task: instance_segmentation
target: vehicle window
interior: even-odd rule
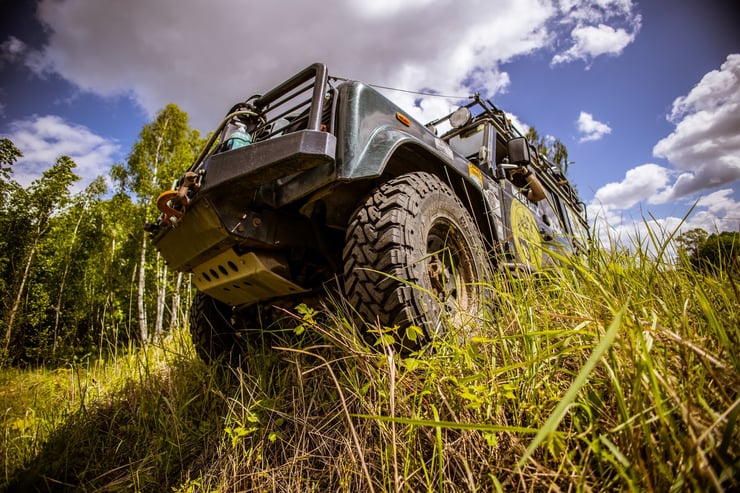
[[[481,124],[477,127],[468,131],[450,138],[449,145],[457,152],[469,159],[475,161],[477,159],[480,147],[483,145],[484,125]]]
[[[558,213],[552,203],[553,200],[556,200],[552,194],[548,192],[546,195],[546,199],[540,202],[539,204],[542,209],[543,222],[544,220],[556,236],[562,236],[564,229],[568,229],[564,222],[562,216]]]

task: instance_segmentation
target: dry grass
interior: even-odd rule
[[[284,331],[250,341],[246,361],[238,368],[208,367],[195,359],[188,338],[180,332],[146,351],[134,349],[108,361],[83,362],[68,370],[2,371],[3,476],[0,481],[10,491],[383,491],[717,491],[738,489],[740,461],[738,344],[740,337],[740,304],[736,282],[725,272],[709,277],[688,269],[667,269],[639,254],[616,250],[567,261],[561,268],[535,278],[490,280],[499,297],[494,307],[464,329],[469,337],[440,339],[422,353],[402,356],[388,347],[368,345],[349,321],[349,311],[339,300],[316,312],[302,308],[280,324]]]

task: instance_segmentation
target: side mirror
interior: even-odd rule
[[[510,139],[507,143],[507,150],[510,162],[517,165],[521,165],[530,164],[531,161],[528,142],[525,137],[518,137]]]

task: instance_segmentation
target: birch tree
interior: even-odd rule
[[[162,331],[167,288],[169,278],[166,267],[158,255],[152,255],[148,250],[148,238],[143,232],[143,222],[155,220],[157,214],[154,201],[159,192],[171,187],[173,179],[186,170],[202,143],[197,131],[189,127],[187,114],[173,104],[168,104],[156,117],[153,122],[144,126],[124,166],[114,170],[114,174],[119,180],[123,180],[125,188],[134,194],[139,213],[140,226],[134,233],[139,239],[137,286],[137,318],[140,337],[143,344],[147,344],[154,335],[159,335]],[[150,334],[148,319],[151,304],[155,317],[153,329]],[[151,292],[152,283],[154,287],[154,297]]]
[[[106,190],[104,179],[100,177],[95,180],[80,194],[75,198],[73,207],[69,210],[69,215],[74,225],[71,230],[67,241],[56,243],[59,245],[60,261],[63,268],[58,284],[58,291],[54,308],[54,318],[52,348],[52,358],[55,354],[58,346],[60,319],[62,312],[62,304],[66,293],[65,291],[70,273],[70,268],[75,257],[74,253],[83,220],[88,220],[88,213],[92,203],[97,200]]]
[[[7,309],[2,350],[4,354],[8,354],[24,294],[40,243],[49,230],[52,218],[67,205],[70,195],[69,187],[79,178],[72,172],[76,165],[69,156],[61,156],[52,167],[44,172],[42,177],[33,182],[29,189],[16,188],[9,200],[6,208],[8,214],[12,216],[12,221],[8,221],[6,235],[11,238],[16,247],[13,258],[9,259],[12,278],[5,297]]]

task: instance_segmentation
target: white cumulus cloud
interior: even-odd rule
[[[591,213],[607,219],[614,225],[620,225],[627,210],[639,203],[660,204],[682,201],[687,207],[697,204],[688,224],[711,231],[726,229],[735,230],[740,219],[738,204],[732,197],[733,189],[726,187],[740,180],[740,54],[730,54],[719,69],[707,73],[689,93],[675,99],[667,118],[676,125],[675,130],[655,145],[653,152],[656,157],[666,158],[671,166],[666,167],[656,164],[643,164],[627,171],[623,180],[606,184],[597,190],[589,207]]]
[[[612,130],[607,124],[594,119],[592,114],[581,111],[577,123],[578,130],[581,134],[580,142],[585,142],[599,140],[605,135],[610,134]]]
[[[731,189],[721,189],[700,198],[696,204],[698,211],[690,218],[686,229],[700,228],[710,233],[716,233],[724,231],[737,231],[740,223],[740,201],[734,200],[732,196],[734,191]]]
[[[670,262],[676,257],[675,243],[671,242],[671,238],[698,227],[710,233],[718,233],[724,231],[736,231],[740,220],[740,203],[732,198],[733,189],[722,189],[702,197],[696,203],[696,208],[689,217],[679,217],[671,215],[659,218],[633,214],[625,210],[599,206],[594,203],[589,205],[589,216],[592,220],[594,236],[606,247],[618,246],[633,249],[639,247],[655,255],[661,249],[663,244],[667,245],[663,259]]]
[[[598,189],[594,196],[594,202],[606,207],[620,209],[626,209],[644,200],[651,202],[669,182],[669,174],[668,169],[653,163],[638,166],[627,171],[622,181],[609,183]]]
[[[354,78],[381,85],[464,96],[477,92],[489,97],[505,89],[511,81],[500,64],[537,50],[566,50],[570,59],[616,53],[614,41],[621,47],[630,41],[621,34],[637,18],[630,0],[471,0],[463,7],[453,0],[410,0],[405,2],[349,0],[327,0],[318,4],[293,0],[277,2],[251,2],[223,0],[215,4],[194,0],[180,0],[175,8],[168,0],[40,0],[37,12],[50,37],[43,48],[27,55],[24,62],[38,73],[55,73],[84,91],[103,96],[130,97],[151,116],[172,101],[188,112],[195,127],[209,131],[233,103],[265,90],[315,61],[325,62],[333,75]],[[436,101],[396,92],[386,93],[421,120],[437,116],[452,107],[456,101]],[[567,49],[554,43],[564,27],[577,44]]]
[[[686,197],[703,190],[713,189],[733,183],[740,179],[740,54],[730,54],[719,69],[708,72],[687,95],[676,98],[667,119],[676,125],[675,130],[655,145],[652,153],[657,157],[665,158],[682,172],[666,196],[666,200]]]
[[[16,121],[10,124],[10,133],[2,136],[9,138],[23,153],[23,157],[18,160],[14,166],[13,178],[22,185],[27,186],[34,180],[40,177],[43,171],[51,167],[59,156],[68,155],[77,165],[75,172],[81,179],[75,186],[76,190],[83,188],[99,175],[106,175],[120,150],[118,145],[94,133],[84,126],[71,124],[54,115],[32,117],[25,120]]]
[[[620,28],[616,29],[610,26],[603,24],[596,26],[581,26],[574,29],[571,34],[573,40],[573,44],[568,50],[553,57],[553,64],[568,62],[580,59],[589,60],[601,55],[620,55],[624,48],[634,41],[636,33],[629,33],[624,29]]]
[[[9,36],[0,45],[0,67],[5,63],[22,63],[35,71],[39,71],[44,64],[41,52],[33,49],[20,39],[14,36]]]
[[[333,75],[359,79],[372,83],[414,90],[432,89],[440,93],[466,96],[477,90],[491,94],[507,85],[508,77],[499,67],[499,63],[548,45],[547,23],[557,12],[548,0],[473,0],[463,8],[451,0],[370,3],[358,0],[328,0],[319,4],[290,0],[278,2],[250,2],[227,0],[215,4],[194,0],[181,0],[176,7],[166,0],[97,0],[41,0],[37,13],[49,32],[49,42],[43,49],[44,71],[55,72],[82,89],[105,96],[122,95],[131,97],[151,116],[169,102],[174,102],[187,111],[196,127],[209,131],[233,103],[271,87],[315,61],[325,62]],[[439,18],[444,18],[444,28],[440,29]]]
[[[740,222],[740,203],[733,200],[731,196],[733,193],[733,189],[721,189],[707,195],[699,198],[696,205],[701,208],[706,208],[708,212],[716,214],[723,213],[731,213],[736,220]]]
[[[570,45],[567,49],[556,54],[552,59],[552,64],[566,63],[581,60],[589,62],[595,58],[604,55],[617,56],[621,54],[624,49],[634,41],[641,27],[641,16],[637,13],[634,5],[631,0],[559,0],[559,8],[566,16],[565,24],[569,29]]]

